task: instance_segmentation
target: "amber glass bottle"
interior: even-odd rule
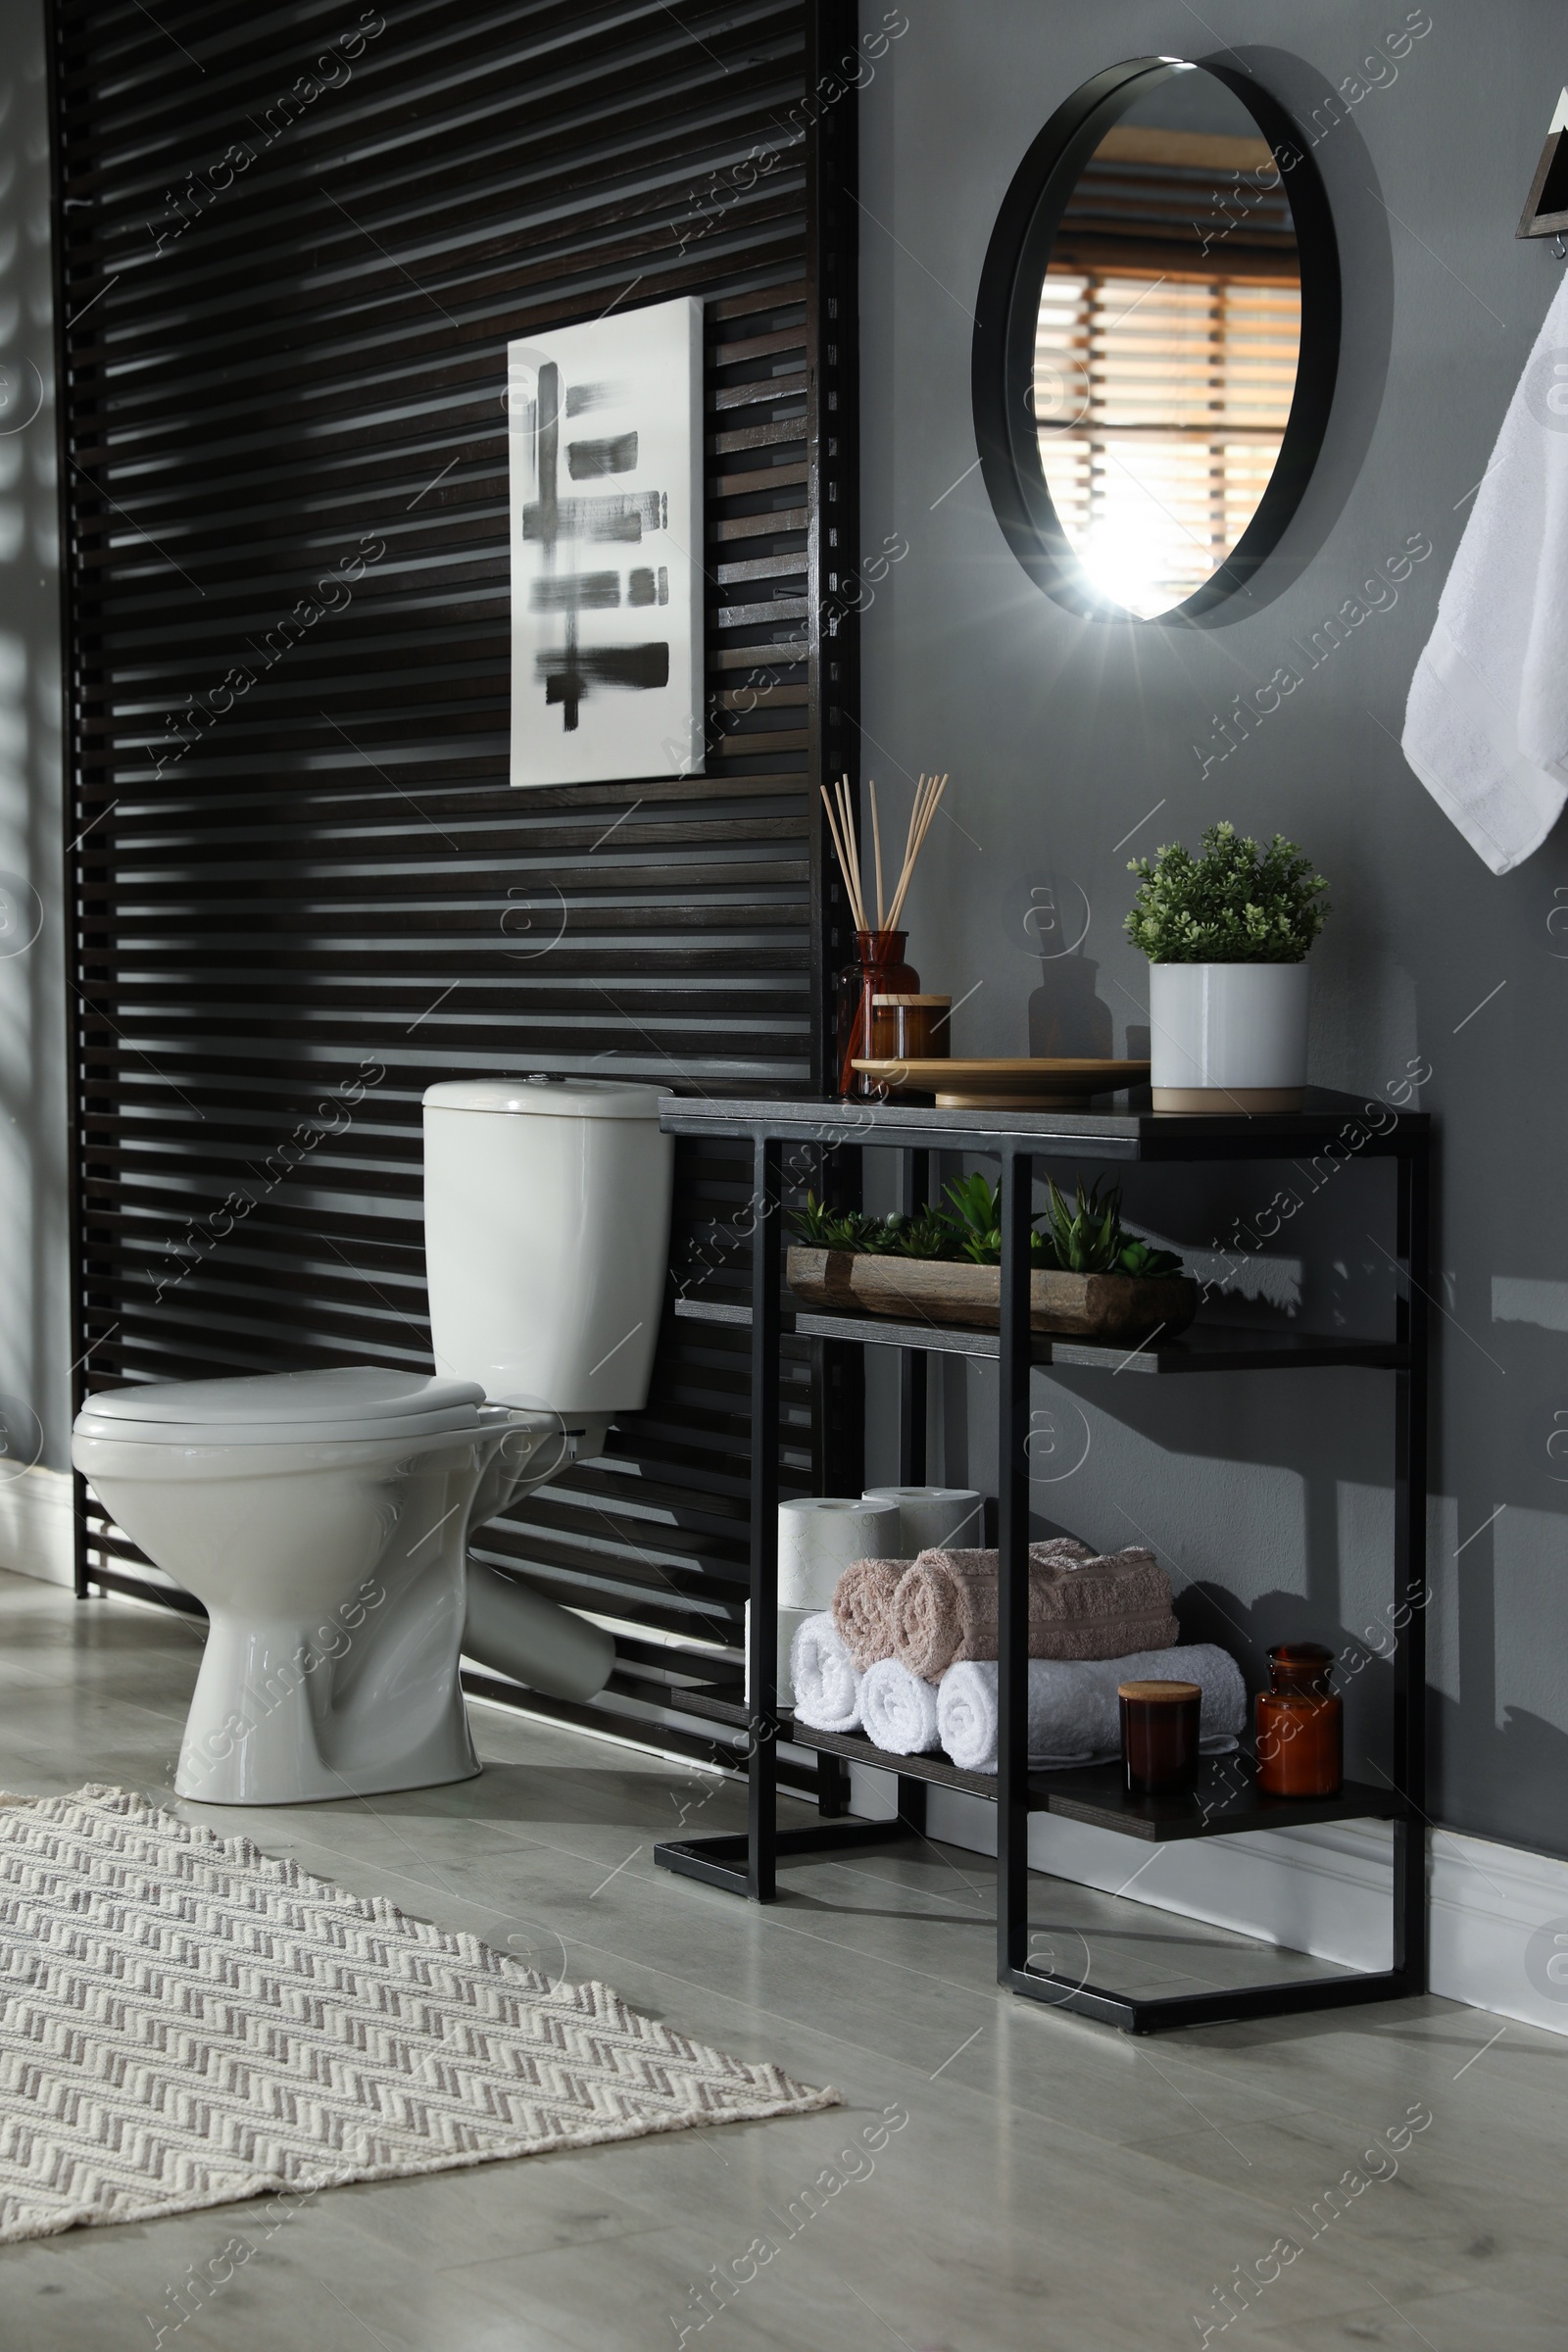
[[[1330,1690],[1334,1653],[1320,1644],[1301,1643],[1277,1646],[1269,1652],[1271,1689],[1256,1697],[1258,1788],[1266,1793],[1292,1797],[1335,1796],[1343,1786],[1343,1700]]]
[[[836,1041],[839,1065],[839,1095],[845,1099],[874,1100],[885,1091],[876,1079],[854,1068],[855,1059],[877,1058],[875,996],[888,994],[912,995],[919,993],[919,974],[903,959],[908,934],[901,929],[857,933],[857,961],[841,970],[836,985]]]

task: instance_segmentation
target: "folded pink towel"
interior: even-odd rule
[[[1167,1576],[1149,1551],[1137,1546],[1109,1555],[1091,1555],[1085,1546],[1063,1537],[1030,1546],[1029,1656],[1055,1659],[1101,1659],[1172,1644],[1179,1639]],[[894,1654],[917,1676],[934,1682],[958,1661],[996,1659],[999,1645],[999,1570],[996,1550],[931,1550],[922,1553],[900,1582],[893,1605]]]
[[[830,1604],[833,1622],[848,1650],[854,1667],[862,1674],[874,1663],[894,1656],[894,1600],[901,1579],[911,1564],[906,1559],[866,1558],[853,1564],[841,1574]]]

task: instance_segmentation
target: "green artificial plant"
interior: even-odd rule
[[[1129,860],[1129,869],[1141,878],[1125,922],[1126,933],[1152,962],[1291,963],[1302,961],[1331,911],[1324,879],[1296,845],[1277,833],[1266,850],[1223,820],[1206,829],[1196,858],[1178,843],[1159,848],[1153,859]]]
[[[947,1206],[932,1204],[912,1215],[875,1218],[857,1211],[831,1211],[808,1193],[805,1205],[790,1211],[797,1238],[815,1247],[916,1259],[1001,1264],[1000,1193],[983,1174],[975,1173],[947,1184]],[[1098,1183],[1087,1192],[1080,1182],[1071,1204],[1050,1180],[1048,1205],[1031,1223],[1030,1263],[1039,1268],[1160,1278],[1181,1273],[1181,1257],[1131,1232],[1121,1220],[1119,1186],[1102,1194]]]

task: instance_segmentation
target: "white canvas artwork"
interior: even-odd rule
[[[508,346],[512,567],[512,782],[521,787],[702,773],[702,305],[684,298],[560,330]]]

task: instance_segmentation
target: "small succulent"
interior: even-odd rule
[[[929,1205],[906,1221],[897,1246],[898,1253],[911,1259],[940,1260],[954,1255],[953,1232],[950,1220],[938,1206]]]
[[[1115,1273],[1153,1278],[1180,1273],[1181,1257],[1129,1233],[1121,1221],[1121,1199],[1119,1185],[1102,1196],[1099,1182],[1086,1193],[1080,1181],[1071,1206],[1052,1179],[1048,1204],[1042,1219],[1045,1230],[1040,1237],[1048,1253],[1045,1262],[1066,1271]]]
[[[1001,1215],[1000,1193],[983,1174],[977,1173],[950,1183],[946,1190],[954,1207],[945,1219],[956,1245],[943,1253],[949,1256],[961,1256],[983,1265],[1001,1264]],[[1055,1254],[1049,1235],[1033,1230],[1030,1236],[1030,1264],[1049,1270],[1064,1262]]]
[[[1115,1269],[1123,1240],[1119,1221],[1120,1188],[1112,1188],[1107,1200],[1102,1200],[1099,1182],[1087,1194],[1080,1180],[1072,1207],[1051,1179],[1042,1238],[1050,1254],[1049,1261],[1066,1272],[1107,1272]]]
[[[1180,1275],[1183,1261],[1176,1252],[1155,1248],[1141,1237],[1125,1243],[1119,1254],[1116,1270],[1124,1274],[1149,1279]]]
[[[857,1211],[836,1211],[816,1200],[813,1192],[808,1191],[805,1203],[789,1212],[798,1239],[814,1246],[827,1249],[858,1250],[863,1246],[861,1239],[863,1220]]]
[[[858,1220],[859,1232],[858,1249],[872,1254],[889,1254],[902,1253],[906,1220],[895,1213],[880,1218],[862,1215]]]
[[[947,1221],[956,1247],[952,1253],[981,1264],[1001,1263],[1000,1196],[983,1174],[977,1173],[951,1181],[945,1189],[952,1205]]]

